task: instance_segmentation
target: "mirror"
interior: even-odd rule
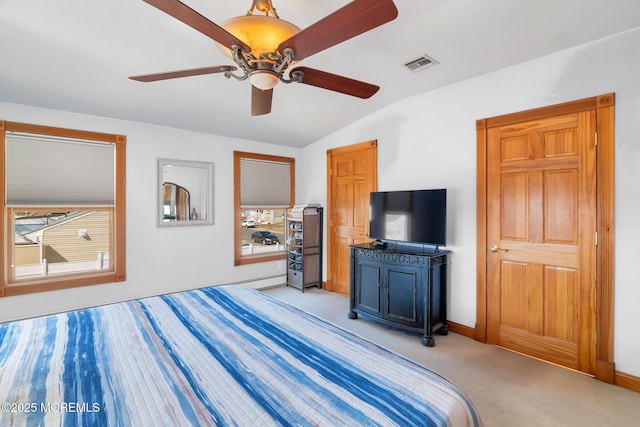
[[[213,163],[181,160],[158,159],[158,226],[173,226],[213,224]]]
[[[197,211],[194,211],[191,215],[190,200],[190,194],[187,189],[179,185],[165,181],[163,184],[164,197],[163,198],[163,221],[182,221],[194,219],[197,219]]]

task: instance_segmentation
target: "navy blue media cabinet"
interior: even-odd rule
[[[440,250],[436,247],[412,246],[392,248],[368,244],[350,245],[350,306],[349,317],[354,320],[360,315],[391,325],[423,333],[423,345],[431,347],[435,344],[433,334],[447,335],[448,331],[446,311],[446,292],[450,251]]]

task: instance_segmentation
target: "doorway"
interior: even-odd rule
[[[349,245],[363,243],[369,241],[369,205],[370,193],[377,190],[377,141],[373,140],[368,142],[327,150],[327,216],[328,220],[327,235],[327,279],[326,288],[331,291],[349,295],[350,283],[350,266]]]
[[[612,384],[616,378],[613,360],[613,248],[614,94],[608,94],[581,100],[477,121],[477,278],[477,339],[584,372]]]

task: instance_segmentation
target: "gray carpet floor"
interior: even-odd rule
[[[278,287],[264,291],[275,297],[345,328],[440,373],[463,388],[473,400],[485,426],[574,426],[613,427],[640,426],[640,393],[603,383],[583,374],[527,357],[453,333],[446,336],[435,335],[436,345],[431,348],[422,345],[420,334],[405,331],[385,326],[378,322],[360,318],[353,320],[348,318],[349,301],[347,296],[315,288],[307,288],[304,293],[290,287]]]

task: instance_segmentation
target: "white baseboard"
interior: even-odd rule
[[[262,290],[280,286],[284,285],[286,282],[286,275],[282,275],[280,276],[275,276],[249,281],[242,283],[245,286],[253,289]]]

